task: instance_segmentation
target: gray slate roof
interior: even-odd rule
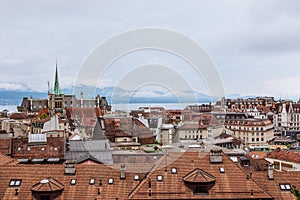
[[[74,160],[78,161],[78,160],[82,161],[82,159],[86,157],[86,158],[92,157],[96,159],[101,163],[106,164],[113,164],[112,153],[111,155],[109,140],[87,140],[85,141],[82,140],[78,141],[69,141],[70,145],[69,149],[65,154],[65,159],[68,160]],[[87,155],[91,155],[89,156],[87,157]]]

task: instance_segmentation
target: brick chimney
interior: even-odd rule
[[[215,163],[223,163],[222,152],[222,150],[213,150],[213,148],[210,152],[210,163],[214,164]]]

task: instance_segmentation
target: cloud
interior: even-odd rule
[[[27,86],[23,84],[17,83],[11,83],[13,82],[7,83],[3,83],[3,82],[1,83],[0,81],[0,90],[3,91],[31,91],[31,89]]]
[[[127,1],[115,0],[107,2],[99,1],[90,1],[86,3],[68,0],[38,1],[34,0],[29,2],[21,2],[17,4],[7,1],[1,3],[0,12],[0,17],[5,20],[0,20],[0,55],[1,81],[7,83],[15,81],[28,84],[33,90],[47,91],[47,81],[52,82],[55,63],[55,58],[58,57],[61,86],[67,86],[74,83],[81,64],[91,51],[101,42],[121,32],[143,27],[158,27],[171,29],[182,33],[193,39],[205,48],[218,67],[223,78],[227,93],[265,93],[276,95],[287,91],[293,83],[289,78],[298,73],[298,66],[300,62],[300,4],[298,0],[284,1],[261,1],[255,0],[237,1],[233,0],[193,1],[149,1]],[[187,66],[175,59],[171,60],[163,55],[167,64],[175,64],[185,78],[195,87],[201,80]],[[106,87],[114,83],[125,73],[123,65],[119,65],[109,72],[111,76],[106,77],[108,81],[104,80],[100,82]],[[276,83],[279,77],[288,80],[281,83],[280,88]],[[144,61],[141,55],[135,55],[130,59]],[[274,82],[275,84],[265,86],[266,79]],[[204,88],[203,83],[200,83],[197,89]],[[9,86],[4,86],[13,88],[13,83]],[[131,64],[135,62],[126,62]]]

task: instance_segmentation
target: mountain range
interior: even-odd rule
[[[110,87],[98,88],[85,85],[81,85],[77,86],[68,87],[63,89],[64,94],[75,94],[79,98],[82,91],[84,98],[93,99],[98,94],[102,97],[106,97],[109,103],[189,103],[191,102],[196,103],[211,102],[212,98],[208,95],[197,91],[192,90],[180,91],[173,92],[155,89],[147,89],[135,91],[127,90],[122,88]],[[24,84],[23,87],[2,88],[0,83],[0,105],[19,105],[24,97],[43,98],[47,98],[47,91],[43,92],[34,91]],[[241,98],[244,96],[237,94],[227,95],[227,98]],[[249,97],[254,97],[252,96],[246,96]]]

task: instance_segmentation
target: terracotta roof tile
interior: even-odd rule
[[[291,162],[300,163],[300,154],[297,152],[295,152],[287,150],[274,150],[274,151],[268,154],[267,155],[268,158],[271,158],[281,160],[287,161]]]

